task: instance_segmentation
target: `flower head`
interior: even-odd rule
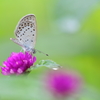
[[[64,96],[62,97],[70,95],[76,92],[78,89],[80,85],[80,78],[76,75],[72,73],[67,72],[60,70],[62,71],[52,71],[48,74],[50,75],[47,75],[47,81],[46,79],[47,83],[47,86],[48,88],[51,92],[52,93],[55,95],[57,96],[55,97],[60,96]]]
[[[10,58],[9,56],[7,60],[3,62],[3,66],[4,66],[6,67],[1,67],[1,73],[4,75],[14,75],[12,74],[18,75],[23,73],[27,71],[26,70],[32,66],[36,60],[36,57],[34,57],[29,53],[27,52],[23,53],[21,52],[17,53],[13,52],[12,54],[11,52]]]

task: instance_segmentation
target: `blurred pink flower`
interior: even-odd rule
[[[51,92],[52,93],[57,96],[60,96],[58,95],[65,97],[63,96],[68,96],[74,93],[79,89],[80,85],[81,81],[80,83],[80,79],[77,74],[76,76],[74,73],[66,72],[62,70],[58,70],[60,71],[52,71],[47,75],[46,80],[47,84],[46,82],[48,88]]]
[[[12,54],[11,52],[10,58],[9,56],[7,60],[3,62],[3,66],[4,66],[6,67],[1,67],[1,73],[4,75],[11,75],[16,74],[14,75],[24,74],[22,73],[26,72],[26,70],[32,66],[36,60],[36,57],[34,57],[29,53],[27,52],[23,53],[21,52],[17,53],[13,52]]]

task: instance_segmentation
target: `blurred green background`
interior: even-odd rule
[[[80,97],[80,100],[100,100],[99,96],[100,90],[100,0],[0,0],[0,65],[2,65],[2,62],[7,59],[11,52],[19,52],[21,49],[21,47],[9,40],[11,39],[8,38],[14,38],[14,31],[19,19],[28,14],[35,14],[37,21],[37,38],[36,47],[37,49],[49,54],[49,58],[44,55],[37,52],[35,55],[37,58],[37,64],[39,60],[46,59],[51,59],[63,66],[78,71],[82,76],[84,80],[85,85],[85,89],[83,93]],[[19,79],[14,79],[13,81],[5,76],[0,75],[1,79],[0,84],[0,100],[19,100],[52,100],[49,95],[48,98],[39,88],[39,87],[41,83],[39,80],[39,76],[44,72],[45,68],[38,68],[40,69],[36,69],[28,76],[32,77],[27,79],[23,78]],[[24,88],[26,91],[23,92]]]

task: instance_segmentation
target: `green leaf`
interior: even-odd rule
[[[51,60],[42,60],[35,66],[37,67],[35,68],[44,66],[55,70],[56,70],[60,68],[61,66],[55,62]]]
[[[44,66],[52,69],[55,70],[59,69],[61,66],[55,62],[51,60],[43,60],[39,61],[39,63],[32,67],[31,68],[30,70],[33,70],[34,68],[43,67]]]

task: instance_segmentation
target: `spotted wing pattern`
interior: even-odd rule
[[[36,19],[34,15],[33,14],[29,14],[29,15],[24,16],[19,22],[15,30],[15,33],[16,37],[20,44],[21,45],[31,48],[34,48],[36,41]]]

